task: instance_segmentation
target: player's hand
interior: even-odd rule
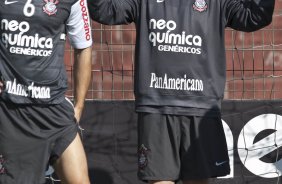
[[[74,110],[75,114],[74,114],[77,121],[77,123],[79,123],[82,113],[82,109],[76,106],[75,106]]]

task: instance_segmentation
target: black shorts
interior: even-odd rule
[[[170,115],[143,113],[138,113],[138,169],[138,177],[142,180],[146,181],[150,180],[173,181],[184,180],[205,179],[215,177],[228,175],[230,172],[229,160],[227,146],[224,131],[220,117],[206,117],[186,116]]]
[[[61,104],[55,105],[47,105],[43,106],[37,105],[19,105],[0,101],[0,184],[41,184],[45,183],[45,171],[49,163],[50,159],[58,158],[74,139],[78,131],[78,126],[74,117],[74,109],[72,104],[66,99]]]

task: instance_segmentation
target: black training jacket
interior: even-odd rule
[[[187,114],[202,115],[210,111],[220,111],[220,105],[223,98],[226,76],[225,72],[226,66],[224,31],[227,26],[237,30],[248,32],[255,31],[266,26],[271,23],[274,7],[275,0],[88,0],[89,11],[92,19],[103,24],[128,24],[134,22],[136,26],[137,38],[136,42],[135,67],[135,86],[136,108],[137,112],[158,112],[172,114]]]

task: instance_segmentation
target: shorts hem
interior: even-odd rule
[[[225,172],[227,173],[222,173],[212,174],[204,176],[203,175],[201,176],[195,176],[197,175],[191,176],[181,177],[180,180],[186,181],[193,180],[210,179],[219,177],[223,177],[226,176],[230,174],[230,172]]]
[[[179,179],[179,177],[151,177],[153,176],[149,177],[148,176],[144,177],[139,177],[141,176],[137,177],[141,180],[146,182],[151,181],[178,181]]]
[[[60,156],[61,158],[61,156],[68,147],[74,140],[77,135],[79,135],[78,131],[74,131],[72,131],[74,132],[65,137],[69,137],[64,139],[60,142],[60,145],[56,150],[55,149],[53,154],[51,154],[50,161],[49,160],[50,165],[54,165],[56,161]],[[77,129],[78,130],[78,126],[77,127],[76,125]]]

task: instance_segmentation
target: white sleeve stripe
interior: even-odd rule
[[[80,49],[88,47],[92,45],[92,37],[91,32],[90,19],[88,10],[87,5],[87,1],[85,0],[79,0],[72,6],[71,11],[69,18],[67,22],[67,31],[68,37],[72,46],[75,48],[79,48]]]

